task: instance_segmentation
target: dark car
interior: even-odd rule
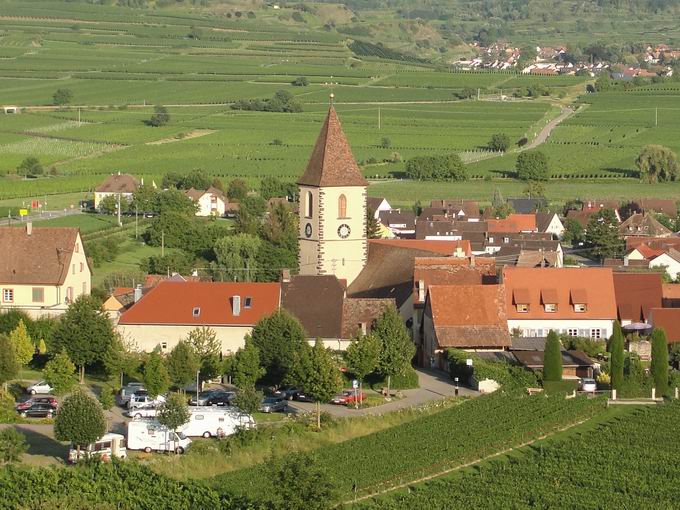
[[[224,393],[224,390],[217,388],[206,390],[198,393],[198,399],[195,394],[190,398],[189,405],[192,406],[203,406],[208,405],[208,401],[212,396],[220,393]]]
[[[302,391],[296,387],[284,386],[272,392],[274,396],[282,399],[289,400],[289,401],[294,399],[296,394]]]
[[[293,397],[294,401],[305,402],[314,402],[314,399],[308,394],[302,390],[299,390]]]
[[[23,409],[17,409],[17,412],[23,417],[30,417],[51,418],[56,412],[52,405],[48,403],[33,403],[30,407]]]
[[[21,410],[30,408],[33,404],[47,404],[56,410],[58,406],[58,403],[56,398],[49,396],[44,397],[33,397],[23,402],[17,404],[16,407],[17,410]]]
[[[231,405],[236,396],[235,392],[229,391],[221,391],[212,393],[206,400],[206,405],[211,406],[226,406]]]

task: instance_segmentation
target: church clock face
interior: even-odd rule
[[[349,237],[349,236],[351,232],[350,228],[347,224],[343,224],[341,225],[340,225],[337,232],[338,232],[338,236],[344,239]]]
[[[312,227],[310,223],[307,223],[305,226],[305,234],[307,238],[311,237],[312,233]]]

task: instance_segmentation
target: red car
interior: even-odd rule
[[[364,394],[360,392],[356,392],[356,394],[354,390],[346,390],[341,393],[337,395],[333,398],[331,402],[332,404],[343,405],[353,404],[358,401],[358,402],[362,402],[364,399]]]
[[[39,397],[34,397],[27,400],[16,405],[16,410],[22,410],[30,408],[33,404],[46,404],[50,405],[53,409],[57,409],[58,405],[58,402],[56,398],[51,396],[43,396]]]

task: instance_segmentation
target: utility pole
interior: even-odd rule
[[[480,88],[478,88],[477,91],[477,99],[479,102],[480,98]]]
[[[161,256],[164,257],[164,231],[162,231],[162,237],[161,252]]]
[[[658,126],[658,107],[656,107],[655,110],[655,126]]]
[[[78,125],[80,128],[81,124],[81,110],[79,106],[78,111]]]
[[[135,207],[135,237],[137,241],[138,239],[138,204],[136,204]]]
[[[378,111],[378,130],[381,130],[381,110],[379,106]]]
[[[121,226],[122,226],[121,214],[121,193],[118,193],[117,214],[118,212],[118,225]]]

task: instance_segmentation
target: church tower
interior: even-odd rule
[[[366,217],[368,183],[364,178],[355,160],[335,110],[331,105],[306,169],[299,181],[299,253],[300,275],[335,275],[339,279],[346,279],[348,287],[362,270],[366,262],[367,254]]]

